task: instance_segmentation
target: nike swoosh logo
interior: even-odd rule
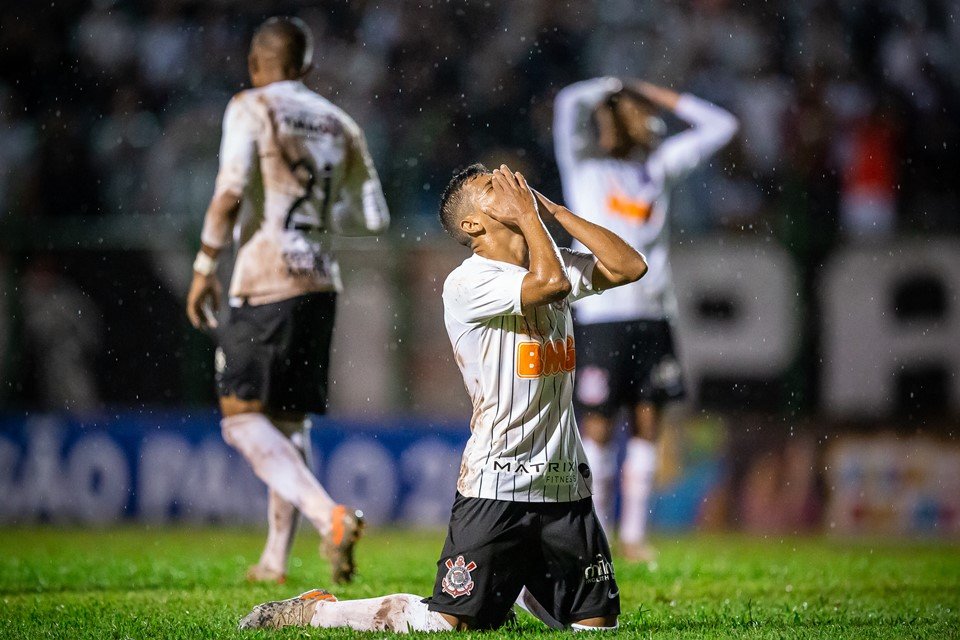
[[[619,590],[616,590],[618,591],[608,593],[607,596],[609,599],[613,599],[619,596]]]

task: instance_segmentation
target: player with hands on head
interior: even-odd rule
[[[608,543],[594,512],[591,494],[592,474],[580,441],[572,403],[577,354],[570,302],[639,280],[648,271],[644,257],[613,233],[578,216],[530,189],[523,176],[503,165],[493,172],[474,164],[452,178],[441,199],[440,220],[447,233],[473,253],[447,277],[443,287],[444,323],[472,405],[471,434],[464,451],[446,541],[440,556],[433,594],[426,599],[408,593],[343,602],[319,588],[288,600],[260,604],[240,622],[242,628],[278,627],[291,625],[402,632],[500,628],[511,616],[515,602],[554,629],[615,630],[620,610],[619,595]],[[583,252],[557,248],[543,221],[554,220],[588,249]]]
[[[389,217],[380,184],[361,130],[349,116],[301,82],[311,65],[312,41],[306,25],[297,18],[277,17],[265,21],[253,35],[247,63],[253,88],[239,93],[229,103],[224,118],[219,170],[214,193],[206,213],[187,303],[188,320],[199,329],[217,329],[216,369],[224,440],[241,453],[268,488],[268,537],[259,561],[247,571],[250,580],[283,582],[299,515],[304,515],[323,537],[322,550],[331,564],[333,582],[349,581],[354,573],[353,548],[363,526],[361,513],[333,501],[309,468],[309,414],[326,412],[329,361],[337,292],[342,288],[338,266],[329,246],[331,232],[355,235],[378,234],[387,228]],[[239,243],[229,294],[230,305],[222,327],[215,321],[222,294],[216,271],[217,258],[232,237]],[[243,204],[250,209],[236,224]]]
[[[618,473],[617,452],[613,441],[615,416],[625,408],[631,432],[622,469],[619,541],[623,555],[629,560],[648,561],[654,556],[646,541],[646,523],[656,464],[655,445],[661,426],[663,405],[669,400],[683,397],[684,389],[672,339],[671,320],[676,308],[668,260],[668,211],[671,188],[730,141],[739,127],[735,117],[723,109],[689,94],[680,94],[650,83],[605,77],[579,82],[560,90],[555,102],[554,141],[566,204],[618,235],[648,258],[652,275],[604,296],[586,298],[576,304],[580,366],[576,398],[584,433],[584,446],[594,471],[594,494],[597,511],[607,531],[612,533],[615,485]],[[667,138],[659,112],[667,110],[690,127]],[[585,247],[575,237],[574,249]]]

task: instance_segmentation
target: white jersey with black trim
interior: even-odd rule
[[[587,324],[644,319],[661,319],[672,315],[675,305],[668,259],[668,233],[667,216],[671,187],[731,140],[738,127],[737,119],[724,109],[688,94],[681,95],[674,114],[690,125],[689,129],[667,138],[644,160],[622,160],[605,157],[597,148],[591,120],[594,109],[606,96],[620,88],[620,81],[614,78],[598,78],[570,85],[559,92],[555,100],[554,133],[555,150],[567,206],[578,214],[614,232],[643,254],[649,266],[648,274],[639,281],[612,290],[602,297],[585,299],[576,305],[577,321]],[[585,248],[575,241],[574,249]]]
[[[565,502],[590,497],[592,485],[572,406],[576,354],[570,302],[596,293],[590,282],[596,262],[592,254],[560,249],[572,290],[567,298],[554,304],[521,308],[521,284],[528,271],[522,267],[473,255],[456,268],[445,281],[443,292],[445,325],[472,404],[471,434],[463,455],[457,489],[463,496],[524,502]]]
[[[265,304],[312,292],[340,290],[339,268],[329,249],[329,232],[358,235],[383,232],[390,221],[381,187],[361,129],[346,113],[298,81],[283,81],[238,93],[229,103],[224,118],[216,192],[241,193],[254,204],[249,215],[242,216],[234,232],[238,250],[230,290],[231,298],[243,298],[251,304]]]

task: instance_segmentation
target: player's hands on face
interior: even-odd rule
[[[492,182],[495,198],[494,206],[487,211],[488,215],[505,225],[518,228],[524,220],[537,215],[537,204],[532,192],[522,175],[518,172],[512,172],[506,165],[502,165],[492,173]]]
[[[538,204],[539,215],[544,222],[552,221],[562,206],[555,203],[549,199],[537,190],[532,190]]]
[[[219,310],[222,293],[222,287],[215,274],[207,276],[194,272],[192,281],[187,299],[187,315],[192,325],[198,329],[212,329],[218,327],[215,313]]]

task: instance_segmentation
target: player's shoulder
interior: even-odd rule
[[[348,114],[343,108],[333,102],[325,96],[301,85],[299,96],[305,103],[309,105],[311,110],[327,118],[331,118],[337,121],[342,129],[350,136],[355,137],[360,134],[361,129],[353,117]]]
[[[259,89],[252,88],[239,91],[233,95],[228,103],[228,108],[236,108],[251,107],[259,100],[257,99]]]
[[[469,288],[471,284],[481,278],[485,275],[498,270],[498,266],[496,262],[490,260],[486,260],[474,254],[473,254],[449,273],[444,282],[443,292],[445,297],[451,292],[465,287]]]

